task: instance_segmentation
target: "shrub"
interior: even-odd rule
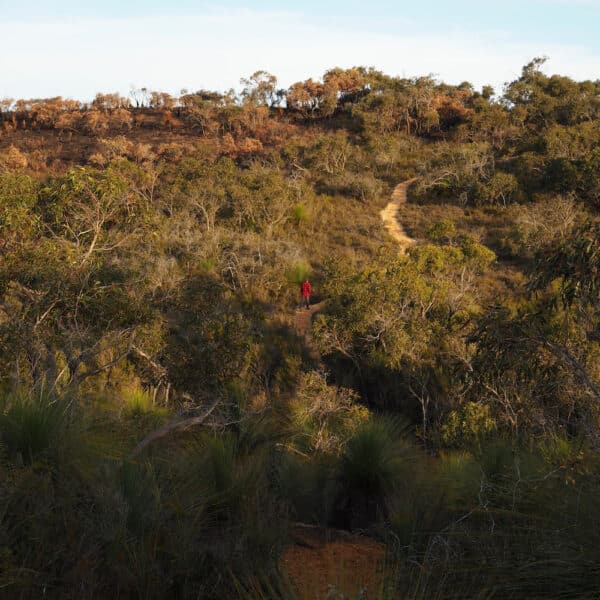
[[[12,144],[8,149],[0,154],[0,166],[5,168],[10,171],[23,169],[27,167],[29,163],[27,156],[14,146]]]
[[[387,504],[393,493],[397,493],[407,480],[414,460],[414,450],[406,439],[406,429],[396,420],[378,417],[360,425],[347,443],[339,464],[337,476],[339,491],[334,509],[333,520],[339,525],[354,527],[365,527],[387,512]]]
[[[496,258],[495,253],[482,244],[478,243],[475,239],[470,236],[464,236],[461,240],[460,247],[467,261],[477,269],[482,270],[486,269]]]
[[[443,243],[449,243],[456,237],[456,228],[454,222],[447,220],[441,220],[431,225],[427,232],[428,237],[433,241]]]
[[[446,422],[442,427],[442,438],[445,444],[449,446],[470,448],[479,445],[482,441],[496,430],[497,425],[491,414],[490,407],[487,405],[473,402],[469,402],[460,408],[451,412]]]
[[[293,217],[297,224],[300,225],[308,220],[308,210],[306,205],[300,203],[295,206],[293,210]]]
[[[153,408],[153,401],[151,395],[147,390],[136,387],[131,387],[123,391],[123,401],[126,413],[132,417],[138,417],[152,412]]]
[[[369,417],[369,410],[359,404],[359,397],[357,393],[350,389],[328,385],[324,376],[314,371],[302,376],[296,396],[290,405],[293,422],[298,429],[298,435],[300,446],[305,449],[315,450],[327,453],[339,453],[348,439]]]
[[[309,264],[305,262],[298,262],[293,264],[290,268],[286,273],[286,279],[290,284],[299,285],[311,274],[311,268]]]
[[[64,401],[45,391],[37,392],[19,391],[2,398],[2,413],[0,417],[0,436],[8,454],[19,462],[30,464],[37,457],[56,448],[68,423],[68,411],[69,405]]]

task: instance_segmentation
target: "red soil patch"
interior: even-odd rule
[[[286,573],[301,599],[316,600],[341,597],[331,592],[341,593],[353,599],[361,591],[366,591],[365,598],[377,596],[377,592],[383,585],[384,576],[385,546],[371,539],[325,529],[299,526],[294,529],[293,536],[296,543],[286,549],[281,560],[281,567]]]

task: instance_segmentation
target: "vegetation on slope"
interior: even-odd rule
[[[13,597],[302,597],[282,572],[279,559],[296,522],[365,532],[386,544],[389,560],[383,597],[589,597],[596,592],[598,522],[594,509],[599,486],[600,366],[599,83],[545,75],[537,58],[497,98],[491,89],[444,85],[429,78],[397,79],[371,69],[330,70],[317,82],[309,80],[280,91],[273,75],[254,73],[239,96],[200,91],[175,98],[141,89],[131,99],[99,94],[90,106],[64,99],[1,101],[0,125],[0,587]],[[417,176],[399,213],[404,229],[420,242],[401,255],[378,216],[398,182]],[[314,352],[292,326],[298,283],[308,272],[324,307],[313,323]]]

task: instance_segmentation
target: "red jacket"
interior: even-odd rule
[[[301,287],[302,297],[306,297],[310,296],[311,292],[311,284],[307,281],[302,283]]]

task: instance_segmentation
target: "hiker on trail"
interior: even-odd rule
[[[305,305],[307,309],[309,309],[310,301],[311,289],[311,285],[307,279],[305,279],[301,286],[302,301],[302,305]]]

